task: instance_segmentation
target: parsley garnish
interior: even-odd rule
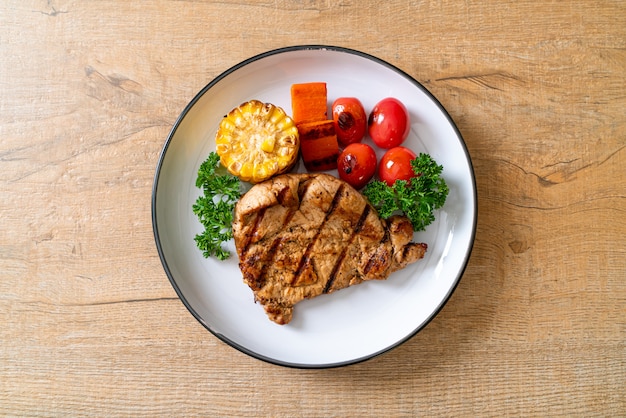
[[[381,181],[374,181],[365,186],[362,192],[376,209],[381,217],[385,219],[398,212],[403,214],[412,222],[414,231],[422,231],[435,220],[434,211],[444,205],[449,189],[441,174],[443,169],[430,155],[422,153],[410,163],[416,176],[409,181],[397,180],[391,187]]]
[[[230,256],[230,252],[221,245],[232,238],[232,224],[234,216],[234,207],[241,194],[241,184],[239,179],[227,173],[220,163],[220,156],[212,151],[207,158],[201,165],[198,171],[196,186],[203,190],[203,194],[198,198],[193,206],[193,211],[197,216],[204,228],[203,232],[195,236],[196,245],[203,253],[204,257],[216,256],[220,260],[225,260]]]

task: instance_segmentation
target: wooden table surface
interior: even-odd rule
[[[313,416],[626,416],[626,3],[619,1],[315,1],[114,1],[10,0],[0,4],[0,414],[11,416]],[[151,190],[158,157],[173,123],[190,99],[218,74],[242,60],[270,49],[299,44],[327,44],[362,50],[402,68],[431,91],[449,111],[467,143],[476,174],[479,213],[475,245],[466,272],[449,302],[431,323],[408,342],[383,355],[357,365],[325,370],[301,370],[271,365],[242,354],[208,333],[183,306],[165,275],[154,242],[151,218]]]

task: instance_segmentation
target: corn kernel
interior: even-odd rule
[[[276,142],[275,138],[271,137],[268,137],[263,141],[261,145],[261,149],[265,152],[270,152],[274,151],[275,142]]]

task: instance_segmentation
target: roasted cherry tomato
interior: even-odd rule
[[[365,134],[367,127],[367,116],[362,104],[357,98],[351,97],[343,97],[336,99],[332,106],[332,112],[336,135],[341,145],[345,146],[362,140]]]
[[[362,143],[354,143],[347,146],[340,155],[338,159],[338,169],[339,177],[348,183],[356,189],[363,188],[375,174],[377,165],[377,158],[374,149],[369,145]]]
[[[414,172],[411,165],[411,161],[416,158],[416,154],[411,150],[405,147],[394,147],[386,152],[381,159],[378,168],[378,176],[380,180],[385,182],[391,187],[396,180],[409,180],[415,176]]]
[[[409,114],[405,106],[398,100],[394,98],[385,98],[376,104],[369,115],[368,122],[368,129],[369,135],[376,145],[385,149],[389,149],[401,145],[408,135],[410,128],[410,121]]]

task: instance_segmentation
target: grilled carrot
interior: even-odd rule
[[[327,120],[327,88],[325,82],[309,82],[311,83],[292,84],[291,89],[292,117],[296,124]]]
[[[298,128],[300,139],[300,148],[303,161],[308,171],[321,171],[335,169],[337,168],[337,161],[339,154],[339,148],[333,120],[324,120],[315,122],[303,123],[299,124]]]

